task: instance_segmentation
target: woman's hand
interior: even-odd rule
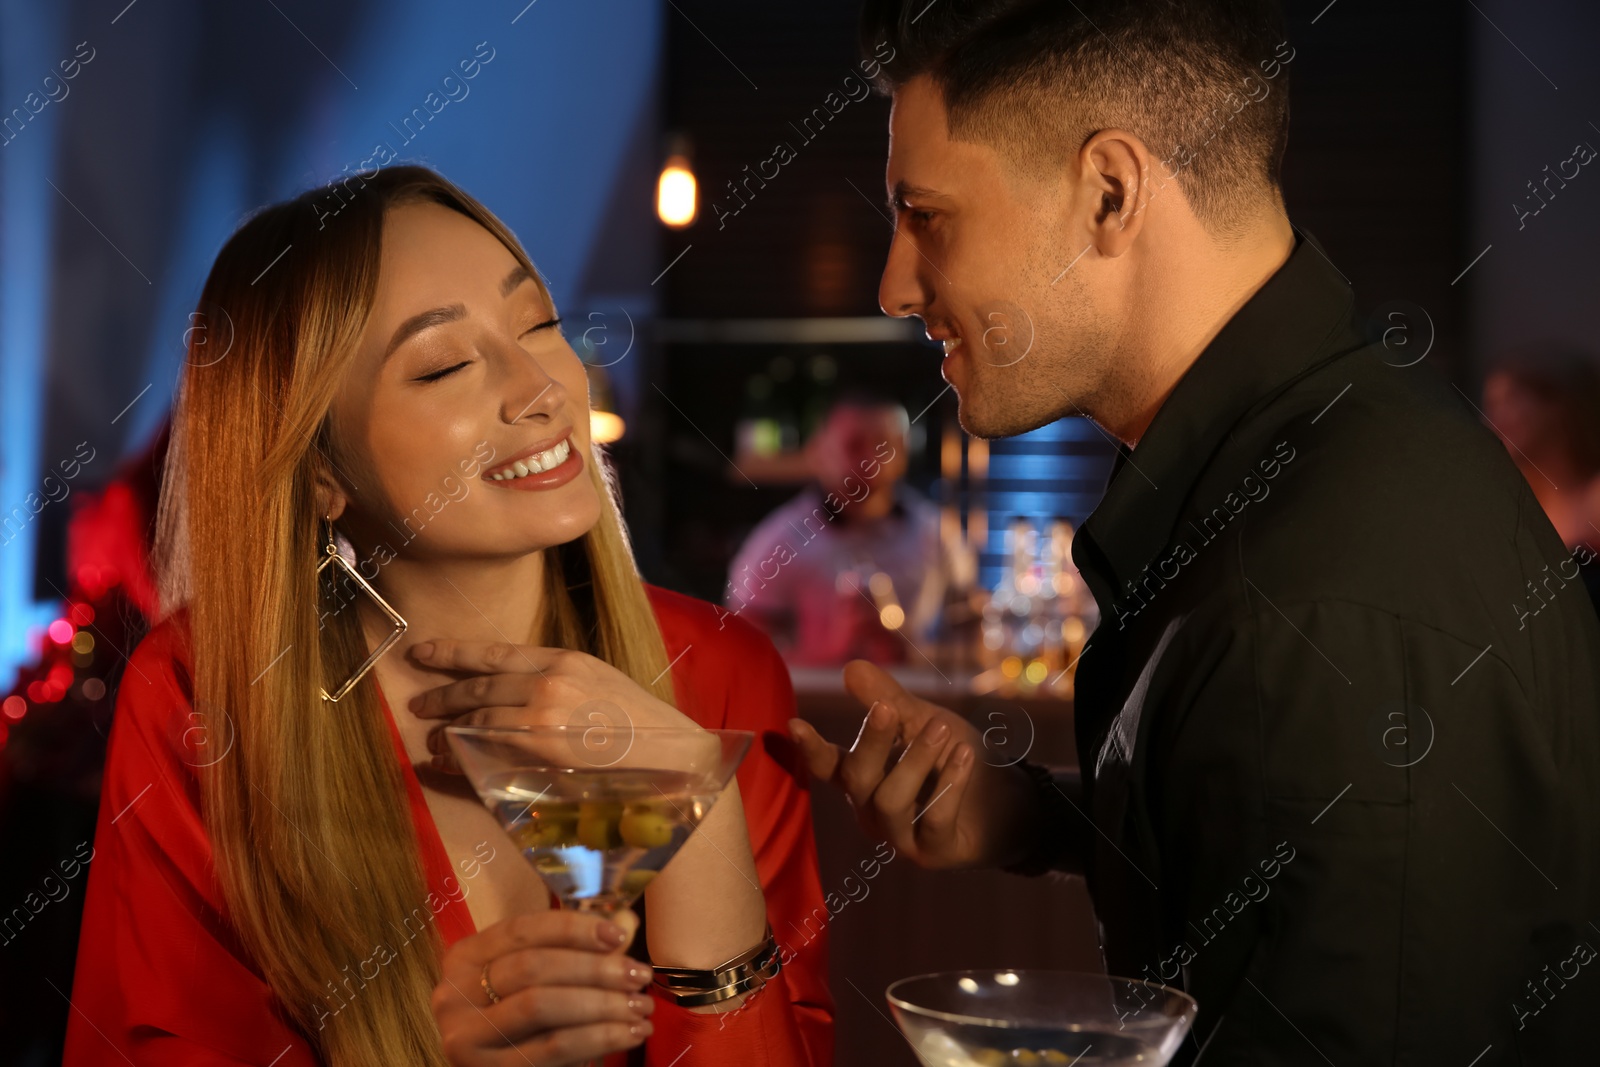
[[[476,675],[423,692],[411,704],[417,716],[482,726],[573,726],[584,735],[593,727],[702,729],[697,722],[654,696],[625,674],[595,657],[574,651],[512,644],[435,640],[415,645],[411,651],[421,665]],[[767,918],[737,782],[733,780],[670,866],[653,880],[646,895],[650,958],[664,966],[711,968],[759,943]],[[436,766],[456,771],[442,728],[428,737]],[[596,748],[600,766],[611,766],[612,753]],[[738,1000],[690,1011],[730,1010]]]
[[[485,643],[441,639],[419,643],[410,650],[417,663],[434,669],[470,673],[469,677],[425,691],[411,701],[410,708],[417,716],[481,726],[585,726],[698,728],[693,720],[654,696],[627,675],[594,656],[576,651],[504,642]],[[442,729],[429,736],[429,746],[440,769],[455,770]],[[591,715],[577,714],[587,704],[598,705]]]
[[[444,955],[441,980],[432,993],[431,1004],[447,1060],[458,1067],[522,1067],[530,1062],[545,1067],[579,1063],[641,1044],[651,1032],[652,997],[642,991],[651,979],[652,970],[622,952],[638,922],[631,912],[620,912],[617,923],[574,911],[549,911],[514,916],[456,942]],[[492,1001],[483,984],[485,975],[500,1001]]]

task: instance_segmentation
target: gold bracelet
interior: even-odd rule
[[[716,968],[700,969],[669,967],[654,967],[654,984],[676,1004],[689,1007],[713,1004],[758,989],[781,970],[781,960],[776,941],[768,923],[763,941],[753,948]]]

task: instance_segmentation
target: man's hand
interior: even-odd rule
[[[978,758],[983,744],[978,730],[956,713],[910,695],[886,671],[859,659],[844,668],[845,687],[869,709],[856,742],[848,752],[826,741],[803,719],[790,720],[790,732],[815,777],[835,783],[846,792],[867,835],[883,839],[921,866],[934,869],[1008,865],[1020,858],[1032,838],[1039,805],[1026,775],[1014,767],[996,767]]]

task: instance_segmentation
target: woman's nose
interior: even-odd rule
[[[522,351],[513,361],[515,367],[503,406],[503,415],[509,424],[529,418],[550,419],[560,410],[566,399],[565,387],[542,367],[538,359]]]

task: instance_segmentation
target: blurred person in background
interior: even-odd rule
[[[805,447],[806,460],[816,482],[761,521],[747,538],[731,564],[726,599],[728,613],[746,617],[767,631],[792,665],[839,665],[854,657],[890,664],[918,658],[907,649],[935,636],[951,569],[941,540],[938,508],[903,482],[908,466],[909,418],[899,402],[864,390],[843,393]]]
[[[1494,363],[1485,381],[1483,400],[1485,416],[1510,451],[1515,462],[1565,545],[1573,551],[1572,564],[1581,576],[1591,599],[1600,610],[1600,358],[1577,348],[1555,344],[1524,347],[1504,354]]]

